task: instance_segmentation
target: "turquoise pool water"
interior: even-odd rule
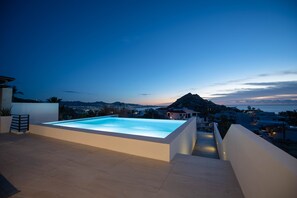
[[[122,118],[114,117],[103,117],[101,118],[94,118],[78,120],[73,120],[53,122],[44,123],[46,124],[74,128],[84,129],[88,129],[98,131],[111,132],[124,134],[144,136],[150,137],[163,138],[167,137],[167,136],[180,126],[187,121],[175,120],[171,120],[149,119]]]

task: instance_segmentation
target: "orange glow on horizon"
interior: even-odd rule
[[[150,105],[163,106],[167,106],[173,103],[175,100],[173,101],[169,99],[146,99],[148,100],[144,100],[137,103],[143,105]]]

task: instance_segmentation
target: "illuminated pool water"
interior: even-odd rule
[[[144,136],[150,137],[163,138],[167,137],[171,133],[187,121],[175,120],[171,120],[149,119],[122,118],[114,117],[101,117],[95,118],[76,120],[63,121],[55,122],[49,122],[44,124],[66,127],[82,129],[86,129],[98,131],[111,132],[124,134]]]

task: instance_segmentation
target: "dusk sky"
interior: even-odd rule
[[[0,75],[17,78],[12,84],[25,94],[21,97],[42,100],[54,96],[67,100],[96,101],[114,102],[116,101],[145,104],[161,104],[173,102],[181,96],[190,92],[220,104],[236,104],[254,102],[278,103],[284,101],[297,104],[297,1],[290,0],[246,1],[171,1],[108,0],[104,1],[46,0],[24,1],[0,0]]]

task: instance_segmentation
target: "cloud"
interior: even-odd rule
[[[283,82],[256,82],[252,83],[243,83],[246,85],[261,86],[278,86]]]
[[[90,93],[77,91],[70,90],[67,90],[63,91],[64,93],[77,94],[81,94],[94,95],[94,93]]]
[[[142,93],[138,95],[144,96],[148,96],[152,94],[146,93]]]
[[[297,71],[295,70],[282,70],[284,71],[280,71],[271,73],[264,73],[248,77],[232,80],[212,84],[211,86],[226,85],[232,84],[235,83],[245,83],[243,82],[254,80],[265,77],[283,76],[288,75],[297,75]],[[248,85],[253,85],[251,84],[245,84]],[[263,83],[262,85],[264,85]]]
[[[297,71],[295,70],[282,70],[284,71],[280,71],[272,73],[265,73],[259,74],[256,76],[261,77],[273,76],[284,75],[296,75],[297,73]]]
[[[75,91],[62,91],[66,93],[80,94],[81,94],[81,92]]]
[[[245,81],[253,79],[252,77],[248,77],[248,78],[237,79],[235,80],[231,80],[223,82],[217,83],[212,84],[211,86],[226,85],[234,83],[246,82]]]
[[[225,93],[213,94],[214,98],[213,97],[212,101],[220,103],[224,103],[224,101],[229,103],[241,101],[257,101],[274,100],[285,101],[283,100],[292,101],[297,101],[297,81],[287,81],[285,82],[264,82],[246,83],[244,83],[248,85],[252,85],[256,86],[255,88],[244,89],[230,93]],[[264,88],[258,88],[256,87],[259,86],[267,86]]]
[[[227,95],[229,94],[223,94],[215,93],[217,94],[212,94],[212,96],[217,97],[222,97]]]
[[[297,73],[297,71],[293,70],[288,70],[281,72],[281,74],[288,75],[293,75],[291,74],[296,75]]]
[[[264,77],[271,76],[271,74],[266,74],[265,73],[257,75],[257,77]]]

